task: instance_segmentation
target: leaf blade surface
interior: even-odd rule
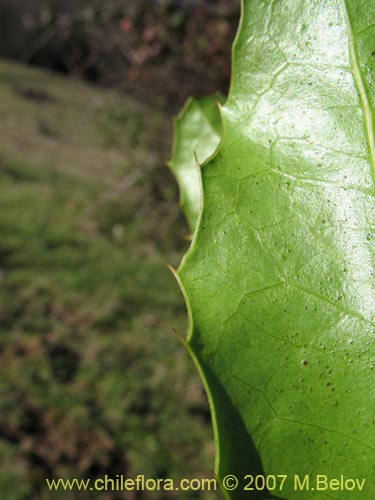
[[[264,1],[244,0],[241,27],[235,44],[231,93],[223,111],[224,136],[218,151],[202,171],[204,207],[194,242],[178,273],[189,302],[192,326],[188,342],[204,374],[213,409],[217,448],[216,471],[220,477],[233,473],[288,474],[289,480],[277,497],[293,500],[326,499],[348,500],[348,491],[312,490],[317,473],[331,477],[366,478],[365,490],[352,497],[372,500],[375,494],[375,403],[374,365],[375,361],[375,271],[374,143],[373,120],[374,98],[374,63],[371,58],[375,19],[375,7],[373,1],[303,0]],[[295,491],[292,476],[311,474],[311,490]],[[261,493],[237,491],[228,494],[229,499],[261,498]]]

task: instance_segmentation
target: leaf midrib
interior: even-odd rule
[[[365,126],[367,141],[369,149],[369,158],[371,165],[373,179],[375,183],[375,137],[374,130],[373,113],[369,101],[359,64],[352,25],[347,5],[346,0],[341,0],[343,8],[343,13],[347,29],[349,46],[350,60],[354,79],[356,84],[363,110],[365,121]]]

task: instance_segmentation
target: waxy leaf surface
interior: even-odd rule
[[[174,145],[172,157],[169,165],[177,180],[180,190],[180,203],[188,221],[191,232],[195,229],[201,205],[201,197],[200,178],[198,170],[198,162],[201,164],[209,158],[215,151],[221,139],[222,131],[222,122],[217,102],[223,102],[223,96],[217,95],[215,96],[189,99],[182,111],[175,121],[174,134]]]
[[[375,86],[375,1],[367,0],[244,0],[241,26],[234,47],[233,75],[230,95],[223,110],[224,136],[216,155],[202,168],[203,209],[193,243],[178,272],[187,300],[192,325],[187,343],[201,370],[211,402],[217,449],[216,472],[222,480],[226,474],[237,474],[240,484],[234,491],[225,493],[229,499],[278,498],[293,500],[375,500],[375,201],[374,178],[375,156],[374,125]],[[245,474],[288,475],[282,489],[269,492],[243,491]],[[366,479],[361,491],[357,482],[354,491],[328,488],[317,491],[316,475],[326,475],[330,479]],[[294,477],[309,475],[309,488],[297,489]]]

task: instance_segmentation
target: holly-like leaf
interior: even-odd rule
[[[222,122],[218,106],[224,100],[220,94],[212,97],[190,98],[182,111],[175,121],[175,134],[172,158],[169,164],[177,180],[180,190],[180,203],[188,221],[191,233],[194,231],[201,206],[201,199],[200,178],[198,162],[201,164],[209,158],[215,151],[221,139],[222,131]]]
[[[178,272],[190,313],[191,329],[187,342],[203,376],[211,403],[217,450],[215,471],[223,482],[226,474],[236,474],[240,485],[226,496],[235,500],[276,497],[291,500],[375,500],[375,205],[374,194],[375,150],[374,127],[375,85],[375,0],[244,0],[241,27],[234,47],[233,78],[229,98],[223,110],[224,136],[217,152],[202,171],[204,207],[194,241]],[[246,474],[276,475],[276,487],[269,478],[268,490],[258,491]]]

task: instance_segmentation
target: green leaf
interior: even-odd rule
[[[233,78],[229,98],[223,110],[224,134],[220,147],[202,171],[204,207],[194,241],[178,272],[190,312],[191,330],[187,342],[203,376],[211,404],[217,450],[215,470],[221,480],[228,474],[236,474],[241,484],[235,491],[226,493],[229,499],[271,498],[267,492],[243,491],[245,474],[288,475],[281,492],[279,486],[271,492],[275,497],[291,500],[375,500],[375,213],[374,192],[375,148],[374,129],[375,87],[375,7],[374,0],[244,0],[241,27],[234,47]],[[342,485],[315,482],[317,474],[340,480],[365,480],[362,492],[357,482],[352,492]],[[302,480],[309,474],[310,488],[301,490],[295,483],[295,474]]]
[[[197,161],[201,164],[213,154],[221,140],[222,130],[222,123],[218,105],[224,101],[220,94],[212,97],[190,98],[175,122],[175,134],[172,158],[169,165],[177,180],[180,190],[180,203],[187,219],[192,234],[195,228],[201,206],[200,174],[198,170]]]

